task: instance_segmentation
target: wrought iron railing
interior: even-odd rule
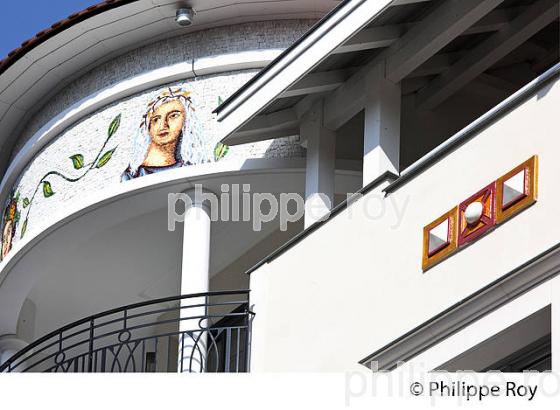
[[[133,304],[91,316],[65,326],[39,339],[17,353],[0,366],[0,372],[248,372],[250,353],[251,322],[253,314],[249,309],[249,290],[202,293],[171,297]]]

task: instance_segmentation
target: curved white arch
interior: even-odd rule
[[[305,168],[305,159],[249,159],[186,167],[150,175],[106,188],[73,203],[68,207],[60,211],[42,226],[38,226],[27,234],[25,238],[17,242],[11,252],[0,264],[0,334],[16,332],[19,315],[22,305],[42,273],[38,263],[48,251],[49,244],[57,243],[57,240],[49,242],[55,233],[73,223],[84,217],[90,216],[95,219],[96,229],[104,229],[103,224],[110,226],[116,221],[133,218],[159,208],[167,204],[167,192],[181,192],[199,183],[218,193],[223,182],[236,183],[262,177],[266,192],[280,192],[284,190],[303,191]],[[336,170],[336,184],[338,192],[351,192],[353,184],[361,182],[361,173],[357,171]],[[124,215],[117,215],[110,221],[98,220],[95,212],[107,209],[108,214],[115,215],[111,210],[112,204],[125,211]],[[131,208],[130,204],[137,195],[143,195],[137,206]],[[33,257],[26,260],[26,255],[33,251]]]
[[[251,160],[226,161],[218,163],[196,165],[154,174],[105,188],[87,197],[76,201],[56,214],[43,225],[29,232],[26,237],[16,243],[11,251],[0,264],[0,333],[15,333],[20,308],[40,274],[37,269],[21,270],[18,264],[24,261],[26,255],[55,232],[79,218],[116,202],[132,198],[137,195],[167,188],[177,193],[198,184],[219,186],[226,177],[241,177],[250,175],[287,173],[304,174],[305,159],[280,160],[262,159],[249,159]]]

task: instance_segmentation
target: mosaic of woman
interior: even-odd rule
[[[12,242],[16,232],[16,225],[19,218],[19,213],[17,207],[17,200],[12,195],[12,198],[9,202],[5,210],[3,222],[4,222],[2,229],[2,244],[0,256],[0,260],[4,259],[10,251],[12,247]]]
[[[144,115],[137,134],[132,161],[122,175],[121,180],[124,181],[165,170],[177,168],[187,165],[203,163],[208,161],[207,154],[198,134],[194,114],[194,109],[189,93],[180,89],[176,90],[168,89],[148,105],[148,110]]]

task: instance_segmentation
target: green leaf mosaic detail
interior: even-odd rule
[[[91,163],[85,164],[85,159],[83,154],[75,154],[69,157],[75,170],[85,170],[82,174],[76,177],[70,177],[58,171],[51,171],[46,173],[40,180],[37,185],[33,194],[30,199],[26,197],[23,200],[23,206],[27,211],[21,230],[20,237],[23,238],[27,230],[28,224],[29,214],[39,189],[42,187],[43,198],[51,198],[55,193],[53,186],[48,178],[52,176],[56,176],[70,183],[74,183],[82,179],[92,170],[101,168],[109,162],[117,148],[116,147],[108,151],[105,151],[107,145],[110,138],[113,137],[120,127],[121,117],[119,113],[111,122],[107,131],[107,137],[104,143],[98,152],[95,158]],[[16,197],[19,198],[19,192]]]
[[[220,142],[215,146],[214,151],[214,157],[215,161],[219,161],[221,159],[226,156],[229,151],[229,146],[226,145]]]
[[[28,219],[26,219],[23,224],[21,231],[21,233],[20,237],[23,238],[26,232],[28,223]]]
[[[84,166],[84,156],[81,154],[76,154],[70,157],[69,157],[72,161],[74,168],[78,170],[83,168]]]
[[[54,192],[51,185],[49,181],[43,181],[43,194],[45,198],[48,198],[55,194],[54,193]]]
[[[111,158],[116,149],[116,147],[111,150],[106,152],[99,160],[96,165],[96,168],[101,168],[107,164]]]
[[[113,119],[108,129],[108,139],[109,139],[115,134],[118,129],[120,125],[121,118],[121,114],[119,114]]]

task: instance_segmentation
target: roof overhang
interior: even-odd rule
[[[128,51],[153,42],[179,35],[215,27],[258,21],[302,18],[319,19],[338,4],[338,0],[190,0],[185,2],[178,0],[112,0],[89,8],[53,25],[50,29],[44,30],[33,39],[27,41],[0,64],[0,177],[4,173],[15,142],[28,119],[50,98],[70,83],[95,67]],[[178,26],[174,21],[176,9],[185,3],[197,10],[195,24],[186,28]]]
[[[216,109],[221,128],[222,142],[233,145],[297,134],[301,118],[319,99],[323,99],[325,127],[335,130],[363,109],[369,75],[376,68],[382,68],[386,79],[401,84],[403,93],[416,93],[416,106],[424,110],[431,110],[474,79],[481,82],[476,86],[501,90],[506,96],[520,87],[501,78],[485,74],[489,67],[493,69],[507,57],[507,64],[525,63],[530,60],[545,68],[555,63],[558,51],[544,49],[537,44],[524,44],[527,40],[558,18],[558,4],[556,0],[536,0],[531,3],[514,0],[433,1],[427,0],[347,0],[342,3],[301,39]],[[517,56],[510,56],[521,45],[528,46]]]
[[[247,123],[291,86],[294,85],[337,48],[356,33],[377,15],[390,6],[393,0],[347,0],[342,3],[301,39],[286,51],[236,93],[229,98],[216,109],[224,138],[223,142],[232,145],[270,138],[270,136],[261,132],[256,134],[248,130],[239,130]],[[294,112],[287,115],[285,119],[287,124],[293,123],[298,113]],[[266,117],[259,121],[271,123],[273,119]],[[281,123],[279,127],[286,128]]]

